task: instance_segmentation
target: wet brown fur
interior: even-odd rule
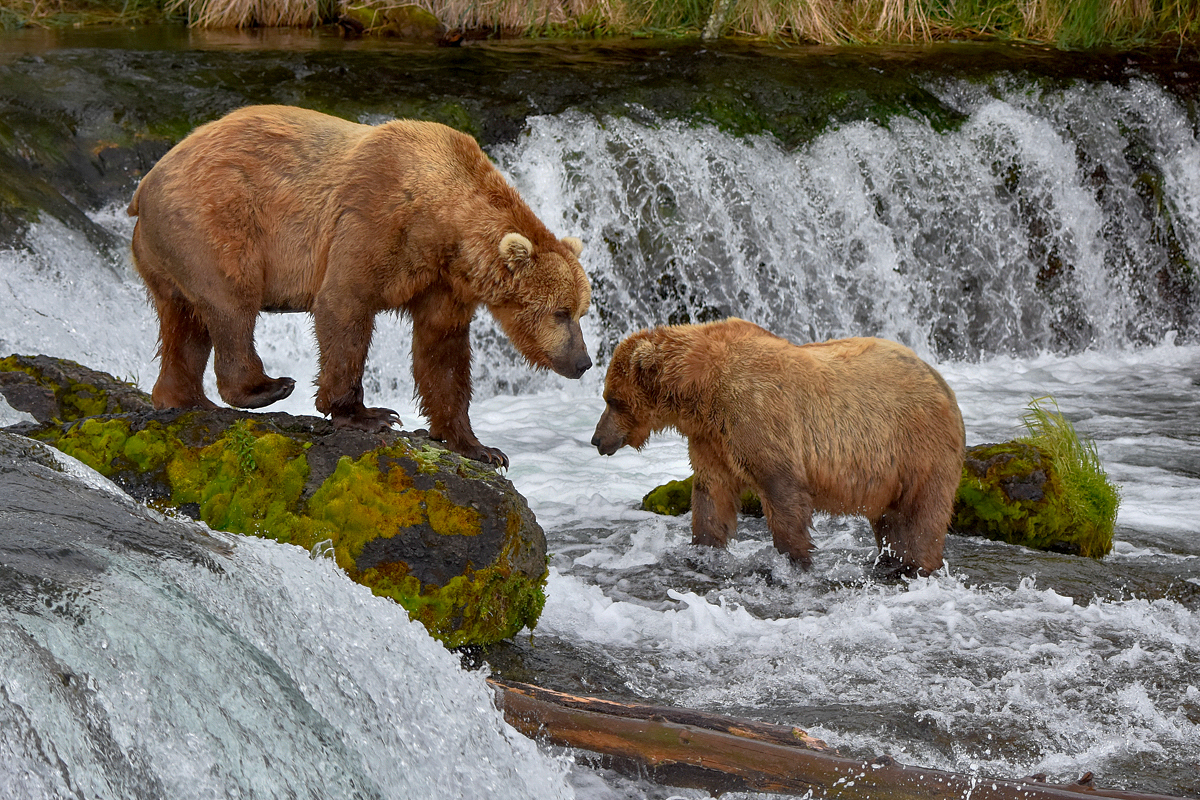
[[[633,334],[616,347],[605,380],[606,407],[592,442],[607,455],[626,445],[640,448],[652,432],[672,426],[687,437],[694,478],[692,501],[694,543],[724,546],[737,527],[738,494],[747,487],[760,494],[775,546],[806,567],[811,564],[809,528],[813,511],[863,515],[871,521],[879,547],[911,572],[938,570],[963,462],[965,431],[954,393],[936,371],[903,345],[877,338],[854,338],[797,346],[747,321],[733,319],[705,324],[662,327]]]
[[[467,457],[507,464],[502,452],[480,445],[467,418],[471,393],[469,324],[478,306],[486,305],[530,364],[576,378],[591,365],[578,323],[591,302],[588,281],[577,259],[582,243],[553,236],[502,177],[471,137],[435,123],[401,120],[370,127],[304,109],[281,106],[246,107],[199,128],[169,152],[142,180],[128,209],[138,219],[133,236],[133,257],[159,312],[161,373],[152,393],[156,407],[213,407],[201,385],[210,351],[214,351],[219,394],[231,405],[253,409],[288,396],[294,381],[266,376],[252,340],[259,311],[311,311],[321,356],[315,407],[341,425],[377,430],[396,421],[393,411],[364,407],[362,377],[377,312],[400,309],[413,320],[413,371],[422,411],[430,419],[431,434]]]

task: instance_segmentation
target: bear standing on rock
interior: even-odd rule
[[[904,346],[878,338],[854,338],[797,346],[743,319],[731,319],[706,324],[662,327],[633,334],[617,346],[606,374],[605,408],[591,443],[608,456],[626,444],[639,449],[651,433],[671,426],[687,437],[694,478],[692,498],[693,543],[724,547],[737,526],[738,495],[747,486],[760,495],[775,547],[808,569],[811,564],[809,528],[813,511],[863,515],[871,521],[882,558],[908,572],[930,572],[941,567],[943,546],[963,465],[965,432],[955,395],[939,374]]]
[[[480,444],[470,426],[471,370],[469,324],[478,306],[485,305],[530,364],[576,379],[592,365],[578,323],[590,304],[590,287],[578,259],[580,240],[553,236],[498,172],[472,138],[440,124],[402,119],[371,127],[304,109],[281,106],[245,107],[197,129],[164,156],[142,179],[127,212],[138,217],[132,243],[135,266],[147,285],[160,319],[160,374],[152,393],[155,408],[213,408],[201,385],[210,352],[215,352],[215,368],[220,396],[232,406],[257,409],[289,396],[295,384],[291,378],[268,378],[254,347],[254,327],[259,311],[312,312],[320,358],[315,407],[341,427],[381,430],[399,421],[391,409],[364,407],[362,378],[377,312],[403,310],[413,321],[413,372],[422,412],[430,419],[430,435],[466,457],[507,466],[503,452]]]

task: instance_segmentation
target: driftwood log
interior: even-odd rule
[[[525,735],[546,742],[602,754],[612,766],[632,766],[660,783],[703,789],[717,794],[728,791],[751,791],[853,800],[1080,800],[1081,796],[1130,800],[1181,800],[1167,796],[1096,788],[1088,772],[1075,785],[1049,784],[1035,778],[1010,781],[903,765],[886,755],[869,761],[844,757],[799,729],[690,710],[624,703],[562,693],[534,686],[491,679],[497,702],[508,722]]]

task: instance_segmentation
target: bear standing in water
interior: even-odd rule
[[[294,380],[268,377],[254,348],[254,327],[259,311],[311,311],[320,355],[315,407],[339,426],[379,431],[399,421],[392,410],[364,406],[362,379],[377,312],[403,310],[413,322],[413,372],[422,412],[430,419],[430,435],[464,456],[507,467],[504,453],[480,444],[470,426],[471,370],[469,324],[478,306],[485,305],[530,364],[576,379],[592,365],[578,323],[590,304],[590,287],[578,259],[581,241],[552,235],[499,173],[471,137],[435,123],[399,120],[372,127],[307,110],[282,106],[244,107],[195,130],[161,159],[141,181],[127,212],[138,217],[132,243],[135,266],[147,285],[160,320],[160,374],[152,393],[155,408],[214,408],[202,389],[203,374],[212,351],[220,396],[236,408],[260,408],[289,396]]]
[[[633,334],[616,347],[605,379],[605,408],[591,443],[608,456],[626,444],[639,449],[651,433],[671,426],[687,437],[694,478],[692,498],[693,543],[724,547],[737,525],[738,494],[747,486],[760,495],[775,547],[808,569],[811,564],[809,528],[813,511],[864,515],[871,523],[883,558],[898,560],[905,571],[928,573],[941,567],[943,546],[963,465],[965,432],[955,395],[939,374],[906,347],[880,338],[855,338],[796,346],[750,322],[732,319],[705,324],[662,327]]]

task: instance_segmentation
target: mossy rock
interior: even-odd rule
[[[416,5],[392,6],[368,2],[344,6],[341,20],[343,26],[362,32],[411,40],[435,41],[444,36],[447,29],[433,13]]]
[[[0,360],[0,393],[14,409],[30,413],[38,422],[47,423],[54,421],[67,422],[98,415],[152,410],[150,397],[131,383],[119,380],[108,374],[90,369],[70,360],[40,355],[33,356],[11,355]]]
[[[1072,498],[1061,471],[1051,455],[1039,445],[1024,441],[977,445],[967,449],[962,480],[956,496],[952,527],[956,533],[979,536],[1047,551],[1100,558],[1112,550],[1115,512],[1110,515],[1085,498]]]
[[[691,501],[693,476],[680,480],[674,480],[653,489],[643,497],[642,509],[656,513],[675,516],[684,514],[691,510]],[[741,513],[753,516],[763,516],[761,501],[751,490],[745,490],[739,497]]]
[[[221,409],[144,411],[12,426],[9,431],[49,443],[108,477],[134,497],[161,510],[186,514],[220,530],[267,537],[334,558],[352,579],[401,604],[437,638],[450,646],[491,644],[535,626],[545,601],[546,549],[544,534],[525,501],[510,483],[492,469],[448,451],[421,433],[337,431],[327,419]]]

